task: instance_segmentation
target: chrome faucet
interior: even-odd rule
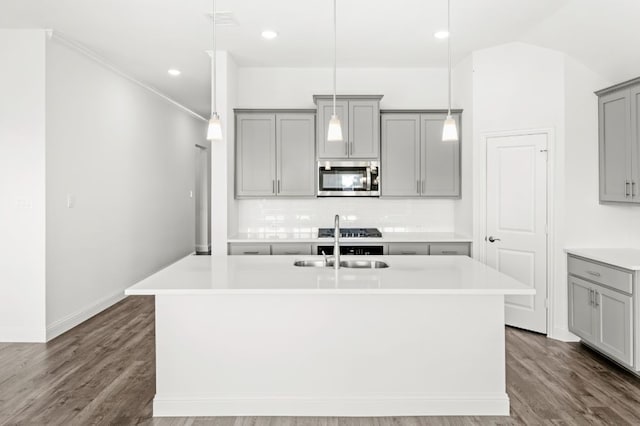
[[[336,214],[334,220],[334,267],[336,270],[340,268],[340,250],[339,239],[340,235],[339,216],[340,215]]]

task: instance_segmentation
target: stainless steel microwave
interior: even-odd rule
[[[317,194],[320,197],[335,196],[355,196],[376,197],[380,195],[380,186],[379,161],[352,161],[330,160],[328,161],[318,161],[317,167],[318,173],[318,189]]]

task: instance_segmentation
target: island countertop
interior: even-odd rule
[[[389,268],[371,269],[341,268],[337,271],[330,267],[297,267],[293,265],[294,261],[304,259],[322,259],[322,256],[200,256],[190,255],[125,290],[126,295],[184,295],[207,294],[423,294],[454,295],[458,294],[475,295],[534,295],[535,290],[496,270],[466,256],[342,256],[342,260],[353,259],[381,260],[389,264]]]

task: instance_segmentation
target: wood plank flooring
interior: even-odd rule
[[[582,345],[558,342],[533,333],[507,328],[507,389],[511,399],[511,417],[429,417],[359,418],[240,417],[236,418],[152,418],[152,400],[155,392],[154,361],[154,298],[137,296],[128,298],[83,324],[46,344],[0,344],[0,425],[137,425],[179,426],[200,425],[236,426],[370,426],[481,425],[549,424],[556,425],[585,425],[589,424],[640,425],[640,379],[603,359]]]

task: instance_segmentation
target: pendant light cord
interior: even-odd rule
[[[450,0],[447,0],[447,31],[449,34],[447,38],[448,50],[448,115],[451,116],[451,41],[450,18]]]
[[[336,116],[336,84],[337,52],[336,54],[337,48],[337,37],[336,32],[337,34],[336,4],[336,0],[333,0],[333,18],[334,52],[333,59],[334,59],[333,63],[334,67],[333,78],[333,115]]]
[[[215,21],[216,17],[215,18],[216,10],[216,0],[213,0],[213,10],[212,14],[213,26],[213,41],[212,64],[212,104],[213,106],[212,111],[212,115],[217,114],[216,93],[216,25]]]

